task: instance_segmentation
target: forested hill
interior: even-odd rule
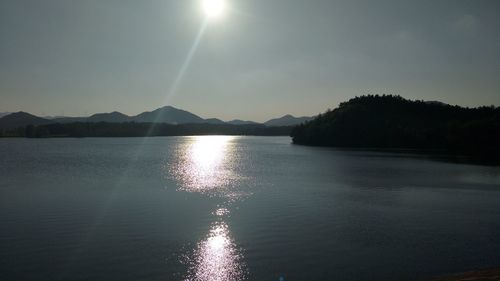
[[[338,108],[319,115],[313,120],[295,127],[292,131],[291,135],[295,144],[344,147],[435,149],[442,149],[456,152],[479,153],[490,153],[500,155],[500,108],[492,106],[488,107],[468,108],[453,106],[438,102],[414,101],[391,95],[378,96],[369,95],[354,98],[346,102],[340,104]]]

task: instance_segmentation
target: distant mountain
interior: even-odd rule
[[[32,125],[38,126],[39,125],[44,125],[48,124],[53,123],[53,121],[35,116],[31,114],[24,112],[19,112],[15,113],[12,113],[1,118],[0,119],[0,129],[12,129],[25,126]]]
[[[204,122],[204,123],[211,124],[226,124],[225,122],[217,118],[207,118],[209,119],[205,119]]]
[[[305,122],[313,119],[315,117],[295,117],[291,115],[286,115],[280,118],[272,119],[264,123],[264,125],[269,126],[293,126],[298,125]]]
[[[187,111],[170,106],[166,106],[149,112],[144,112],[134,116],[130,116],[116,111],[109,113],[98,113],[88,117],[69,117],[59,116],[42,118],[31,115],[42,120],[49,121],[62,124],[82,122],[95,123],[103,122],[112,123],[134,122],[139,123],[158,123],[181,124],[208,124],[221,125],[225,124],[236,125],[262,125],[261,123],[237,119],[225,122],[217,118],[210,118],[206,119]],[[267,121],[263,125],[270,126],[292,126],[297,125],[313,118],[311,117],[295,117],[291,115],[285,115],[285,116]],[[12,126],[16,126],[17,122],[14,122]],[[24,125],[24,122],[19,123]]]
[[[228,124],[237,125],[252,125],[261,124],[253,121],[247,121],[236,119],[234,120],[232,120],[227,122]]]
[[[82,122],[99,123],[97,122],[120,123],[127,122],[131,121],[131,117],[119,112],[115,112],[108,113],[98,113],[93,115],[89,117],[56,117],[50,120],[55,122],[64,124],[69,123]]]
[[[107,113],[101,113],[95,114],[87,118],[86,117],[86,122],[102,122],[117,123],[121,123],[131,121],[131,117],[128,116],[122,113],[114,111],[115,112]]]
[[[1,118],[7,115],[11,114],[11,112],[0,112],[0,118]]]
[[[175,108],[171,106],[166,106],[150,112],[144,112],[134,116],[129,116],[119,112],[103,113],[98,113],[88,117],[66,117],[53,119],[53,121],[60,123],[89,122],[103,122],[114,123],[133,122],[142,123],[147,122],[176,124],[195,123],[223,124],[224,122],[218,119],[213,118],[205,120],[202,118],[194,114],[187,111]]]
[[[151,112],[144,112],[136,116],[131,117],[132,121],[139,122],[144,122],[167,123],[173,124],[194,123],[204,123],[204,119],[194,114],[187,111],[175,108],[171,106],[166,106],[155,110]]]

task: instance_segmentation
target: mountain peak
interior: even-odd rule
[[[48,124],[53,122],[47,119],[41,118],[26,112],[20,111],[18,112],[12,113],[0,118],[0,128],[6,129],[10,129],[27,126],[28,125],[43,125]]]
[[[17,111],[19,112],[14,112],[6,116],[33,116],[37,117],[36,116],[26,112],[22,111]]]
[[[176,108],[172,106],[168,105],[161,107],[156,110],[180,110],[184,111],[184,110]]]
[[[121,123],[130,121],[130,117],[122,113],[117,111],[114,111],[110,113],[98,113],[91,116],[87,118],[86,122],[102,122]]]
[[[287,114],[282,117],[269,120],[268,121],[264,123],[264,125],[269,126],[294,126],[313,119],[313,117],[294,117],[293,115]]]
[[[144,112],[136,116],[131,117],[133,121],[140,122],[168,123],[174,124],[189,123],[204,123],[205,121],[204,119],[190,112],[167,105],[150,112]]]

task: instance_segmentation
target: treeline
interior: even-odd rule
[[[346,102],[340,104],[338,108],[330,110],[311,121],[305,123],[294,128],[291,133],[294,143],[306,145],[323,146],[370,148],[391,148],[432,149],[445,150],[450,152],[491,157],[500,157],[500,108],[494,106],[474,108],[467,108],[449,105],[438,102],[412,101],[399,96],[387,95],[369,95],[354,98]]]
[[[267,136],[287,136],[290,134],[292,127],[269,127],[262,125],[240,125],[218,124],[183,124],[175,125],[164,123],[137,123],[133,122],[123,123],[110,123],[102,122],[96,123],[78,122],[76,123],[62,124],[58,123],[36,126],[30,125],[10,130],[6,130],[0,131],[0,136],[7,137],[20,137],[37,138],[60,137],[135,137],[158,136],[175,136],[198,135],[244,135]]]

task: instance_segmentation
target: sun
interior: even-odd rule
[[[211,18],[211,19],[220,17],[223,15],[226,8],[226,4],[225,0],[202,0],[202,4],[203,10],[207,18]]]

